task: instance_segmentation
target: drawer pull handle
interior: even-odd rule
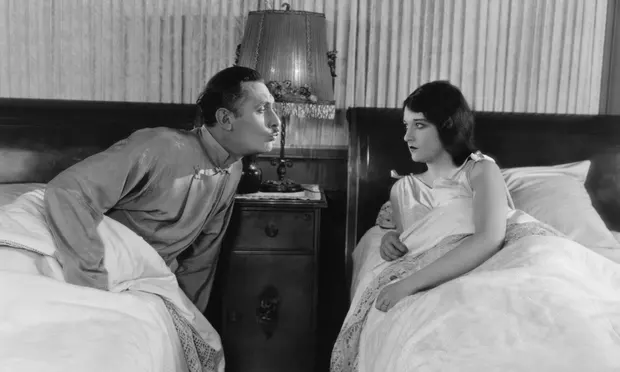
[[[273,286],[269,284],[262,292],[259,297],[259,304],[256,310],[256,319],[267,339],[271,338],[277,328],[278,320],[278,311],[280,300],[278,290]]]
[[[273,237],[277,236],[277,235],[279,231],[276,225],[272,223],[269,223],[265,228],[265,234],[269,237],[273,238]]]

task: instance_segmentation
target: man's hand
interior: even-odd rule
[[[392,261],[401,257],[407,253],[408,251],[407,247],[400,241],[399,237],[399,233],[395,231],[389,231],[382,237],[380,249],[380,256],[386,261]]]

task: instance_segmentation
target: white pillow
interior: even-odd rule
[[[39,183],[15,183],[13,184],[0,184],[0,206],[3,205],[9,204],[16,200],[19,196],[27,192],[46,187],[45,184]]]
[[[141,237],[122,224],[109,217],[105,216],[97,226],[97,231],[102,241],[105,256],[104,265],[108,273],[108,289],[112,292],[120,292],[127,289],[144,278],[152,279],[157,278],[171,279],[176,286],[176,279],[157,252]],[[10,204],[0,206],[0,240],[7,241],[9,246],[19,246],[52,257],[56,257],[56,248],[52,234],[45,221],[44,202],[44,189],[38,189],[23,194]]]
[[[515,207],[527,213],[540,221],[550,225],[563,233],[575,241],[589,248],[611,248],[620,249],[620,245],[594,208],[584,185],[591,164],[590,160],[553,166],[543,166],[512,168],[502,169],[504,179],[514,201]]]

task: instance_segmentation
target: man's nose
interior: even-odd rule
[[[281,126],[281,121],[278,115],[274,113],[270,117],[270,119],[267,125],[269,129],[275,129],[280,130]]]

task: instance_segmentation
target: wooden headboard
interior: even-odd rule
[[[586,187],[597,210],[610,229],[620,231],[620,116],[501,113],[477,112],[476,117],[476,143],[482,151],[495,158],[500,167],[552,165],[589,159],[593,161],[586,183]],[[412,162],[404,139],[404,129],[401,109],[369,108],[351,108],[346,112],[349,129],[348,187],[346,247],[345,254],[347,278],[351,277],[351,255],[359,240],[367,230],[374,225],[380,206],[389,199],[389,191],[394,181],[390,176],[390,170],[394,169],[400,174],[423,171],[425,166]]]
[[[162,126],[187,129],[192,129],[195,115],[195,106],[183,104],[135,103],[57,100],[21,99],[6,99],[0,99],[0,183],[10,183],[47,182],[64,169],[85,158],[108,147],[114,143],[141,128]]]

